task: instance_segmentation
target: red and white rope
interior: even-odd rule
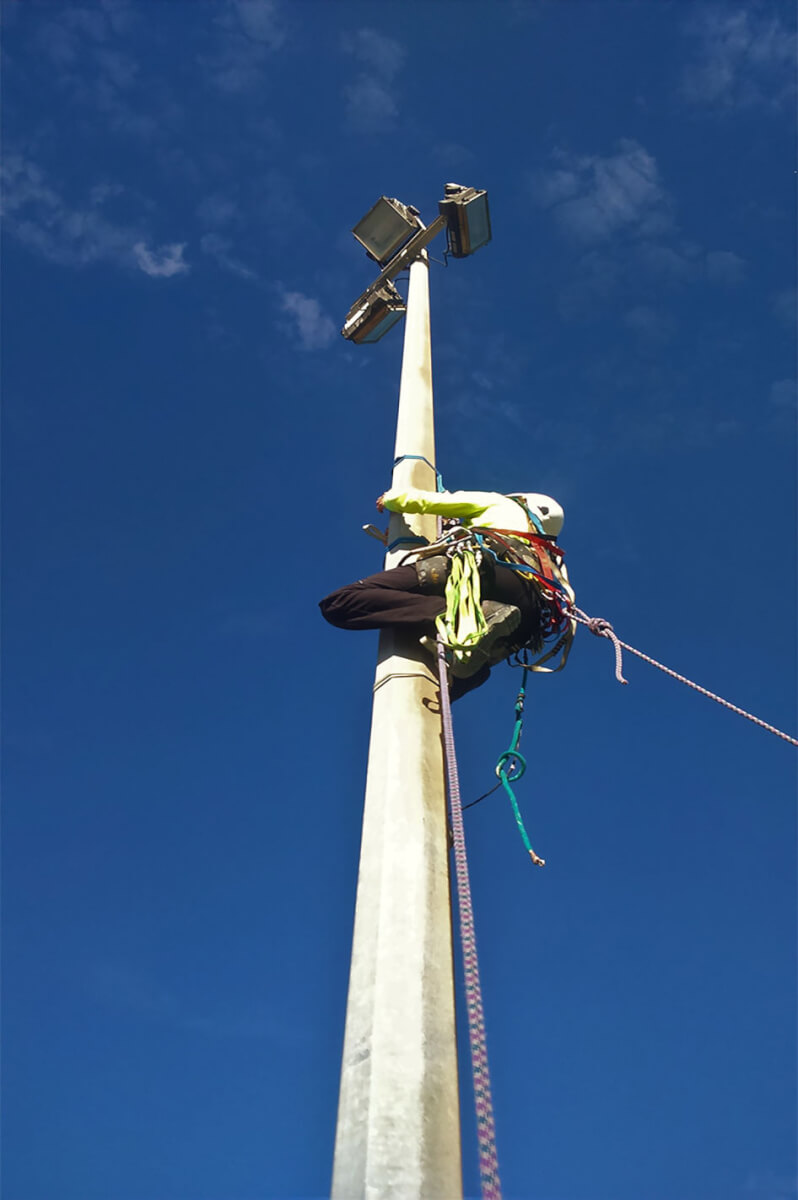
[[[472,900],[465,842],[458,770],[455,749],[444,644],[438,639],[438,659],[443,737],[444,741],[451,828],[454,848],[459,919],[477,1125],[478,1147],[482,1200],[501,1200],[501,1187],[497,1158],[492,1098],[487,1052],[484,1015],[474,925]]]

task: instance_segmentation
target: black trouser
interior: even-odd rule
[[[435,618],[445,611],[444,584],[440,588],[440,595],[422,591],[415,566],[400,566],[368,577],[337,590],[320,601],[321,614],[334,626],[346,629],[375,629],[389,626],[416,627],[420,635],[435,635]],[[518,646],[540,635],[540,601],[537,589],[509,567],[485,558],[480,569],[482,600],[488,599],[514,605],[520,609],[522,616],[518,630],[513,634],[513,643]],[[467,680],[454,680],[455,684],[469,684],[459,694],[483,683],[490,674],[486,668]]]

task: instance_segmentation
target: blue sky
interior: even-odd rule
[[[494,241],[470,260],[433,267],[431,286],[439,466],[449,487],[549,492],[567,512],[562,540],[579,604],[633,644],[783,729],[795,733],[795,19],[788,3],[401,3],[133,0],[56,4],[8,0],[3,7],[4,171],[4,1200],[258,1200],[323,1196],[329,1188],[376,638],[326,627],[315,605],[331,589],[380,567],[379,546],[360,532],[389,480],[402,336],[354,348],[337,331],[372,270],[348,230],[383,192],[432,214],[448,180],[489,188]],[[533,763],[518,793],[544,871],[531,870],[501,793],[466,815],[505,1195],[538,1200],[789,1200],[796,1195],[796,838],[794,749],[629,657],[626,689],[614,683],[611,648],[581,631],[565,673],[531,683],[525,743]],[[503,669],[455,709],[464,800],[484,792],[511,733],[516,677]],[[462,1064],[464,1175],[469,1196],[477,1192],[474,1124],[465,1043]]]

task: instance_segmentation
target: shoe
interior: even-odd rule
[[[495,601],[483,601],[482,608],[487,624],[487,631],[466,658],[462,659],[455,658],[452,664],[452,674],[458,678],[468,678],[484,667],[496,665],[507,655],[509,637],[518,627],[521,621],[521,610],[515,606]]]

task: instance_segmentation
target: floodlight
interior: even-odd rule
[[[486,191],[451,183],[445,185],[445,199],[439,202],[439,212],[447,218],[447,234],[449,251],[453,257],[460,258],[470,255],[491,240],[491,230],[487,195]]]
[[[381,287],[370,293],[365,301],[358,301],[348,315],[341,333],[345,338],[358,344],[377,342],[403,317],[406,311],[406,305],[398,291],[390,281],[386,281]]]
[[[382,265],[387,263],[420,227],[418,216],[418,210],[383,195],[354,228],[352,231],[357,240],[363,245],[370,256]]]

